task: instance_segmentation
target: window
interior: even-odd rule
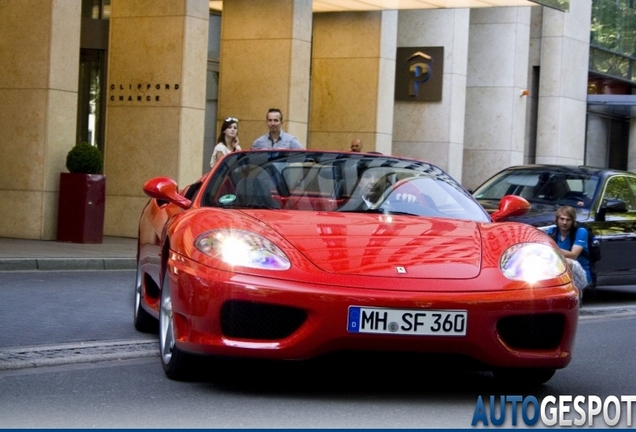
[[[78,142],[87,142],[92,145],[97,146],[103,153],[104,107],[105,105],[103,100],[104,90],[103,78],[106,74],[105,67],[105,63],[106,51],[102,50],[88,49],[80,49],[80,56],[79,78],[78,95],[78,108],[77,129],[76,138]]]
[[[98,20],[101,19],[110,19],[111,4],[111,0],[82,0],[82,9],[81,14],[82,18],[86,18]]]
[[[106,68],[111,0],[81,0],[81,37],[79,73],[76,142],[86,142],[99,148],[103,154],[104,136],[105,86]]]
[[[635,209],[632,190],[625,177],[623,176],[614,176],[608,180],[603,197],[604,200],[621,200],[626,203],[628,211],[631,211]]]

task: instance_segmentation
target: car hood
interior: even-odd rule
[[[375,214],[292,212],[293,217],[286,217],[285,212],[258,212],[257,216],[261,224],[266,224],[272,231],[281,236],[318,268],[333,274],[395,277],[396,271],[408,277],[423,278],[467,279],[476,277],[480,273],[482,242],[478,223],[464,220],[399,216],[388,216]]]

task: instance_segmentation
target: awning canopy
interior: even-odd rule
[[[363,11],[398,10],[413,9],[428,9],[461,8],[504,7],[509,7],[532,6],[542,5],[564,11],[568,11],[570,0],[453,0],[313,0],[312,6],[314,12],[340,12]],[[222,10],[222,1],[209,1],[209,7],[213,10]]]
[[[621,106],[636,106],[636,95],[626,95],[604,94],[598,95],[588,95],[587,99],[587,103],[591,105]]]
[[[590,112],[601,113],[608,115],[636,118],[636,109],[631,108],[636,106],[636,95],[597,94],[592,95],[588,95],[587,98],[588,109]]]

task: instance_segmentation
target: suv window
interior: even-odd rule
[[[633,193],[631,182],[628,182],[628,178],[624,176],[612,176],[607,182],[603,197],[604,200],[621,200],[626,203],[628,211],[632,211],[636,208],[634,204]]]
[[[590,207],[594,191],[598,182],[598,178],[583,173],[530,169],[521,169],[505,172],[494,178],[475,191],[474,196],[481,200],[501,199],[505,195],[519,195],[532,202],[562,204],[566,204],[575,207]]]

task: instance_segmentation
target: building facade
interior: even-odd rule
[[[218,124],[227,116],[239,118],[239,136],[244,149],[266,131],[265,112],[273,106],[284,111],[284,130],[294,135],[309,149],[345,150],[353,138],[362,138],[365,149],[428,160],[441,166],[470,189],[506,166],[526,163],[589,164],[636,169],[636,151],[631,151],[632,133],[630,100],[608,109],[606,93],[632,94],[628,78],[620,87],[612,73],[595,71],[597,104],[589,104],[592,0],[570,2],[566,12],[520,0],[509,1],[522,6],[431,9],[317,12],[321,2],[308,0],[223,0],[221,12],[214,9],[219,2],[203,0],[5,0],[0,9],[0,195],[7,204],[0,209],[0,237],[55,239],[59,174],[65,171],[65,156],[77,141],[87,141],[103,150],[106,197],[105,236],[137,237],[137,220],[147,199],[140,188],[150,176],[170,176],[183,186],[195,180],[208,169]]]

